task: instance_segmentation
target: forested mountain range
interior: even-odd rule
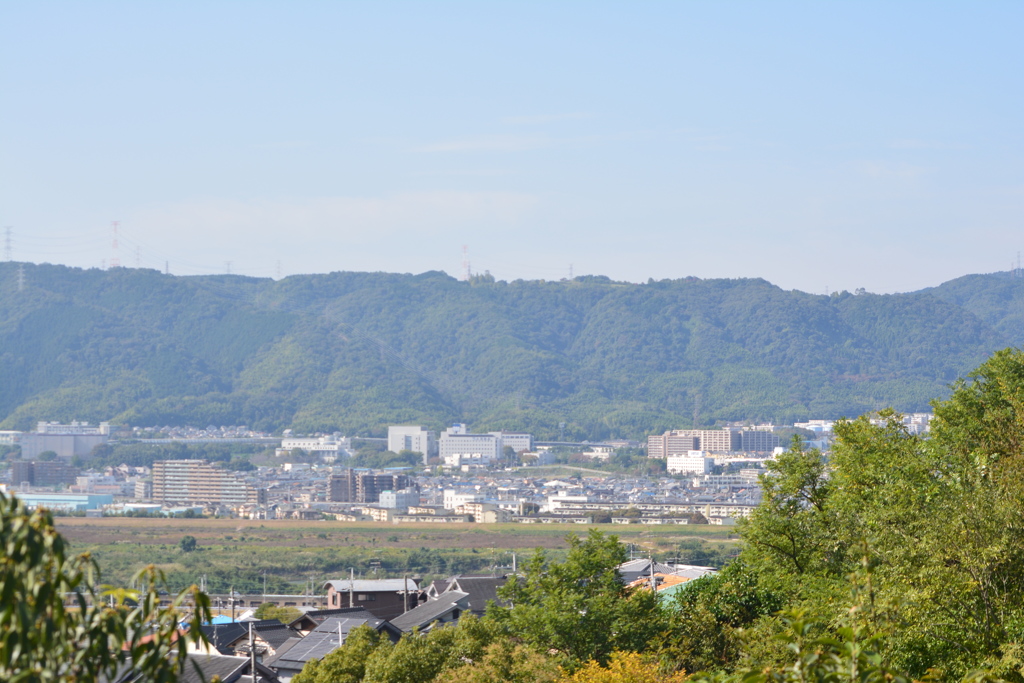
[[[440,428],[455,420],[483,429],[529,430],[543,437],[556,436],[563,421],[567,438],[639,437],[663,429],[736,420],[789,422],[810,417],[853,416],[889,405],[904,411],[926,410],[930,399],[947,395],[949,384],[998,349],[1024,341],[1024,280],[1003,273],[967,276],[918,292],[889,295],[838,293],[828,296],[786,291],[761,279],[652,281],[637,285],[588,275],[569,281],[497,281],[485,275],[464,283],[437,271],[414,275],[348,272],[291,276],[278,281],[231,275],[180,277],[143,269],[86,269],[0,262],[0,428],[29,428],[38,420],[107,420],[141,426],[245,424],[257,429],[338,430],[349,434],[382,435],[388,423],[421,423]],[[18,267],[24,270],[24,289],[18,289]]]

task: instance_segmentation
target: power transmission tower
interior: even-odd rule
[[[110,260],[110,268],[115,268],[120,267],[118,231],[119,225],[119,221],[112,221],[112,256]]]
[[[18,272],[18,291],[23,293],[25,285],[24,265],[19,263]]]
[[[5,260],[9,262],[12,260],[12,241],[11,239],[12,227],[8,225],[5,229]]]

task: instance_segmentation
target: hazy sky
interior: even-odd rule
[[[685,277],[756,277],[811,292],[863,287],[875,292],[916,290],[967,273],[1006,270],[1024,245],[1024,3],[548,2],[29,2],[0,2],[0,227],[12,226],[13,259],[99,267],[113,258],[110,221],[121,221],[120,262],[191,274],[230,271],[261,276],[339,270],[461,273],[463,244],[474,268],[504,279],[553,279],[591,273],[631,281]]]

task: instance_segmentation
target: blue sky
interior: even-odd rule
[[[500,279],[552,279],[591,273],[629,281],[685,277],[763,277],[787,289],[908,291],[974,272],[1006,270],[1024,245],[1024,40],[1024,3],[554,2],[275,2],[8,2],[0,6],[0,228],[11,225],[13,259],[99,267],[113,259],[110,221],[120,220],[119,261],[186,274],[230,271],[260,276],[339,270],[461,273],[464,244],[475,272],[488,270]]]

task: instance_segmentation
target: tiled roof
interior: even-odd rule
[[[468,609],[477,614],[482,614],[486,609],[488,602],[492,601],[499,605],[506,604],[497,596],[497,590],[507,582],[507,576],[493,577],[457,576],[449,582],[448,591],[457,590],[468,594]]]
[[[306,662],[313,659],[319,660],[339,647],[337,633],[321,632],[319,633],[311,633],[305,637],[290,639],[279,649],[275,655],[265,660],[265,665],[276,669],[283,668],[297,671],[302,669]]]
[[[444,593],[436,599],[432,599],[397,617],[391,619],[391,624],[404,632],[409,632],[415,629],[423,629],[455,609],[464,610],[469,609],[467,593],[456,590],[452,590]]]
[[[177,679],[181,683],[206,683],[217,676],[226,683],[230,683],[237,680],[248,668],[249,662],[248,658],[222,655],[190,653]]]

